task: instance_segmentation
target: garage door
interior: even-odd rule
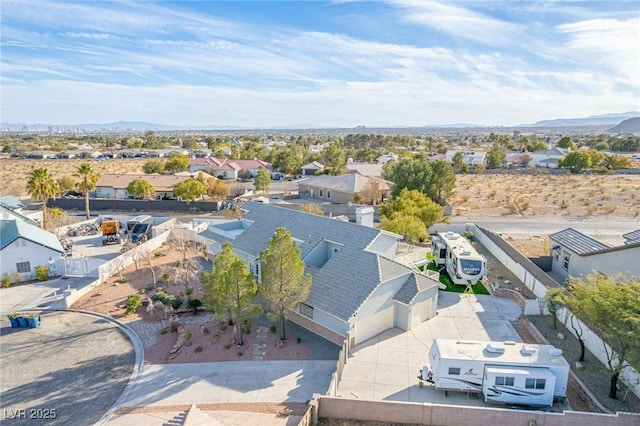
[[[388,329],[393,327],[393,309],[392,307],[385,310],[366,317],[359,319],[355,326],[355,335],[356,345],[357,345],[375,336]]]
[[[428,300],[417,303],[411,307],[411,329],[419,325],[423,322],[431,318],[431,310],[433,303],[433,298],[426,299]]]

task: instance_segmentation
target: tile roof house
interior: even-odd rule
[[[153,186],[156,198],[164,198],[162,197],[174,198],[173,191],[173,187],[178,183],[188,180],[193,177],[189,174],[174,175],[154,174],[105,174],[100,177],[96,185],[96,197],[101,198],[108,198],[125,199],[130,198],[127,188],[130,183],[136,179],[142,179],[147,181]]]
[[[56,235],[19,218],[0,220],[0,270],[4,279],[5,273],[12,282],[35,278],[35,266],[48,266],[51,274],[56,274],[57,262],[64,250]]]
[[[355,194],[360,194],[365,200],[369,201],[372,197],[372,192],[376,192],[375,197],[377,202],[386,197],[387,197],[390,190],[390,186],[388,182],[382,179],[373,177],[366,176],[356,173],[349,173],[338,176],[322,175],[313,177],[305,180],[298,183],[299,198],[309,198],[327,201],[335,203],[353,203]]]
[[[549,235],[551,242],[552,271],[565,280],[570,276],[577,277],[583,276],[596,272],[609,276],[614,276],[620,273],[640,278],[640,234],[640,230],[635,231],[622,235],[627,240],[624,245],[612,246],[580,232],[572,228],[568,228]]]
[[[272,164],[261,160],[232,159],[209,157],[205,158],[196,158],[191,160],[189,172],[204,171],[214,176],[221,177],[224,179],[238,179],[238,174],[240,170],[245,169],[250,171],[252,177],[255,177],[259,168],[264,167],[271,172],[272,168]]]
[[[312,275],[312,286],[307,300],[297,308],[296,312],[322,328],[343,337],[349,334],[353,344],[360,343],[391,327],[399,327],[406,330],[436,315],[438,291],[440,283],[407,266],[394,261],[399,236],[378,229],[266,204],[248,202],[242,208],[245,213],[242,220],[210,226],[202,235],[217,241],[211,249],[214,253],[220,250],[222,241],[232,242],[235,253],[250,263],[250,267],[259,280],[260,274],[259,254],[268,246],[268,241],[278,227],[284,227],[291,233],[299,248],[308,273]]]

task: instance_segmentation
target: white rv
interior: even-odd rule
[[[424,366],[420,377],[433,382],[437,390],[482,393],[485,402],[542,406],[552,406],[555,398],[563,400],[566,396],[570,366],[562,355],[562,351],[550,345],[539,345],[510,342],[488,342],[435,339],[429,352],[430,370]]]
[[[477,252],[466,238],[454,232],[440,232],[432,237],[432,253],[435,258],[438,265],[444,265],[451,279],[455,284],[464,285],[475,285],[484,275],[486,267],[486,259]]]

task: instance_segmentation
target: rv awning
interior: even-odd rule
[[[510,375],[529,376],[535,373],[536,377],[539,377],[547,375],[550,376],[554,376],[548,368],[540,367],[526,367],[522,368],[497,367],[487,367],[486,370],[488,375]]]

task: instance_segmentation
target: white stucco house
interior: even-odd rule
[[[58,261],[64,250],[57,237],[52,233],[42,229],[26,220],[16,219],[0,219],[0,278],[9,277],[11,282],[28,280],[35,278],[35,266],[47,266],[51,275],[57,274]]]
[[[265,167],[269,172],[273,169],[272,164],[258,159],[223,159],[211,157],[199,158],[192,159],[189,168],[190,172],[204,171],[214,176],[226,179],[238,179],[240,170],[247,170],[251,173],[251,177],[255,177],[260,167]]]
[[[442,286],[438,281],[394,260],[397,252],[398,235],[370,227],[267,204],[248,202],[243,207],[244,219],[210,226],[202,235],[217,241],[208,249],[214,253],[220,250],[223,242],[232,242],[235,253],[250,263],[250,269],[259,281],[261,276],[260,252],[267,248],[269,238],[273,236],[278,227],[285,227],[291,234],[301,252],[301,257],[306,266],[306,272],[312,276],[312,284],[308,298],[296,308],[296,313],[313,323],[315,327],[321,328],[343,337],[349,336],[351,346],[361,343],[392,327],[407,330],[436,315],[438,290]]]
[[[476,150],[448,150],[445,154],[444,160],[449,163],[453,165],[454,156],[459,152],[461,152],[463,156],[463,163],[468,165],[470,171],[474,171],[476,166],[486,166],[486,158],[487,154],[486,151]]]
[[[529,167],[546,168],[558,168],[558,161],[566,156],[569,152],[568,150],[561,148],[557,147],[553,148],[534,152],[529,154],[531,158],[529,165]]]
[[[572,228],[568,228],[549,235],[551,242],[552,272],[562,280],[566,280],[569,276],[576,277],[585,276],[592,273],[599,273],[609,276],[614,276],[620,273],[629,276],[640,278],[640,229],[623,235],[626,240],[624,244],[617,246],[612,246],[580,232]]]

